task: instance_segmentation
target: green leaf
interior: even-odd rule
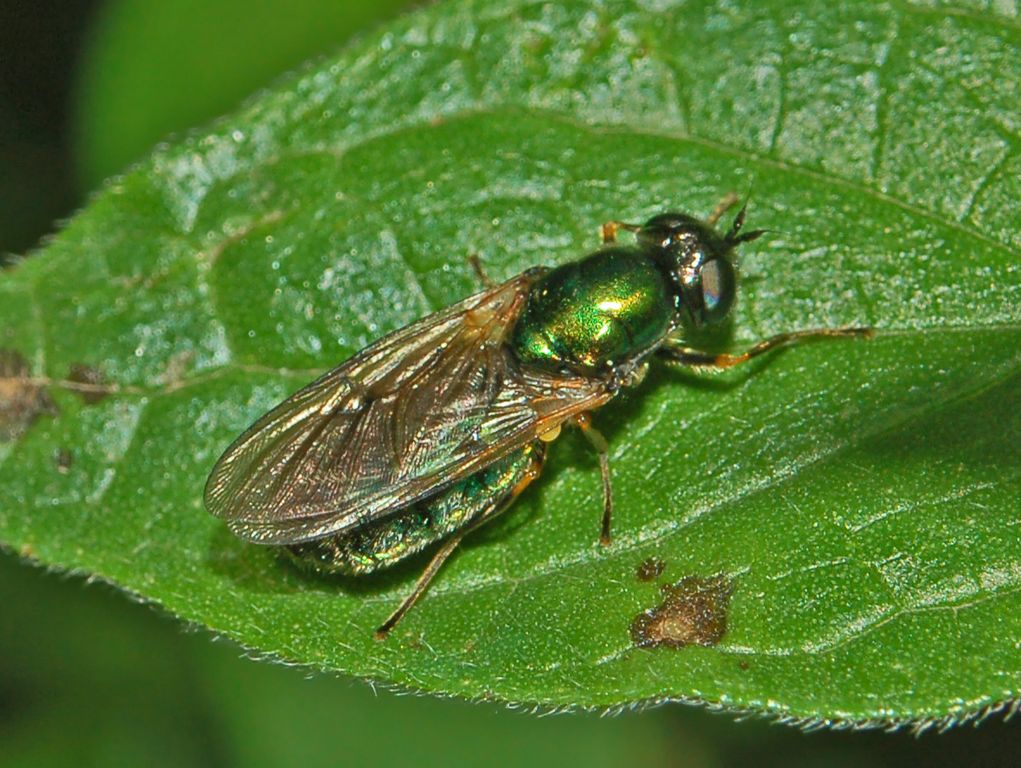
[[[423,690],[544,705],[612,707],[650,700],[686,699],[808,722],[955,722],[1010,703],[1021,688],[1021,536],[1021,314],[1019,109],[1012,85],[1021,78],[1018,13],[963,4],[797,4],[447,2],[402,20],[261,96],[248,107],[114,180],[40,253],[0,275],[0,421],[0,538],[45,564],[100,577],[265,654]],[[372,641],[372,630],[408,592],[424,561],[360,581],[304,577],[268,550],[238,542],[201,507],[204,477],[229,440],[280,398],[374,339],[474,290],[466,254],[479,251],[494,278],[570,259],[596,246],[599,222],[612,218],[636,220],[670,207],[705,213],[729,190],[753,191],[748,223],[771,231],[742,250],[742,295],[726,342],[735,349],[785,329],[866,323],[880,329],[876,341],[808,344],[715,379],[656,367],[642,386],[595,414],[611,445],[617,507],[611,548],[597,545],[600,487],[596,463],[577,434],[557,441],[545,473],[505,518],[471,539],[386,643]],[[726,630],[714,646],[634,648],[631,623],[664,600],[660,585],[719,584],[715,609]],[[640,581],[635,570],[650,557],[665,564],[659,580]]]

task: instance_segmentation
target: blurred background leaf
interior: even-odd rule
[[[316,56],[335,50],[342,42],[411,7],[410,0],[377,0],[371,3],[322,0],[295,0],[285,3],[274,0],[214,0],[178,0],[151,4],[134,0],[112,0],[98,6],[81,66],[75,100],[76,157],[80,192],[92,191],[105,179],[148,154],[154,144],[172,133],[195,127],[231,109],[279,75]]]
[[[45,573],[5,555],[0,561],[0,740],[0,766],[32,768],[93,765],[214,766],[407,766],[411,755],[422,768],[458,766],[535,766],[583,763],[591,767],[678,766],[701,768],[724,766],[804,767],[1013,765],[1018,738],[1016,725],[992,719],[980,729],[967,728],[915,738],[908,733],[801,732],[755,720],[741,722],[689,707],[668,707],[607,717],[584,713],[539,718],[497,706],[373,691],[363,683],[240,658],[235,645],[210,641],[208,634],[183,632],[178,622],[124,600],[123,594],[102,585],[83,586],[80,580]]]
[[[145,611],[120,609],[122,603],[104,590],[83,591],[76,583],[29,575],[23,567],[5,563],[3,606],[7,647],[0,650],[10,667],[4,671],[3,727],[17,748],[7,752],[6,759],[35,765],[44,755],[59,764],[67,755],[61,738],[41,738],[54,720],[76,725],[56,731],[77,747],[92,738],[89,754],[100,765],[113,755],[159,754],[172,764],[180,762],[274,764],[272,757],[293,755],[298,743],[308,744],[309,760],[331,755],[337,744],[335,711],[347,713],[353,735],[372,730],[401,733],[428,723],[420,732],[423,753],[450,756],[451,744],[467,733],[464,755],[482,754],[481,744],[518,739],[525,749],[506,753],[510,765],[521,759],[551,761],[563,753],[530,751],[551,741],[570,750],[586,750],[595,765],[678,762],[722,766],[753,755],[761,761],[763,746],[775,748],[780,763],[861,764],[862,758],[893,765],[906,756],[949,765],[956,760],[1011,753],[1013,731],[997,724],[974,737],[962,731],[930,748],[895,737],[811,736],[751,724],[739,726],[695,712],[655,712],[604,721],[583,717],[551,719],[546,733],[525,718],[446,702],[374,699],[363,689],[325,678],[305,682],[292,670],[237,662],[235,650],[222,644],[211,649],[203,638],[179,637],[173,626]],[[141,153],[148,142],[204,116],[200,110],[135,127],[130,110],[167,85],[156,80],[140,83],[138,93],[125,92],[116,112],[89,116],[85,100],[80,102],[83,153],[77,162],[85,175],[104,175]],[[145,69],[146,51],[160,50],[158,45],[134,47],[133,30],[146,28],[146,22],[137,20],[99,46],[104,50],[137,50],[139,69]],[[235,90],[223,85],[219,107],[211,99],[207,116],[227,109],[263,76],[254,73]],[[96,94],[115,88],[121,60],[112,58],[113,74],[99,66],[89,77]],[[197,15],[183,3],[177,25],[165,18],[150,28],[184,29]],[[93,40],[104,40],[104,29],[116,28],[118,5],[113,3],[106,18],[116,20],[97,31]],[[189,76],[175,89],[181,91],[216,78]],[[118,125],[125,125],[124,146],[136,148],[116,156]],[[135,732],[101,726],[126,720],[136,723]],[[328,713],[318,726],[304,715],[310,709]],[[322,36],[292,60],[322,50]],[[154,701],[139,699],[137,691],[160,690]],[[91,125],[109,127],[99,138],[88,138]],[[159,73],[167,50],[148,69]],[[382,746],[376,754],[385,765],[391,754]],[[304,25],[319,32],[324,16]],[[246,724],[279,723],[279,731]],[[283,702],[302,702],[308,706],[272,707]],[[97,693],[109,709],[92,705]],[[362,723],[354,715],[372,711]],[[143,648],[140,656],[131,656],[131,648]],[[153,15],[167,14],[170,2]],[[145,627],[134,636],[133,622]],[[269,40],[274,28],[262,30]],[[48,695],[57,689],[67,697]]]

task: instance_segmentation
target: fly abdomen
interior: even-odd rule
[[[301,566],[320,572],[359,575],[385,569],[466,527],[503,504],[542,459],[545,447],[541,441],[535,441],[430,497],[384,518],[336,535],[288,546],[287,551]]]

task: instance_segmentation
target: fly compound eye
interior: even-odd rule
[[[716,323],[725,317],[733,303],[736,290],[736,281],[733,267],[726,259],[718,258],[708,261],[702,265],[700,273],[705,323]]]

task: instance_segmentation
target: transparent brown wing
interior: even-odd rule
[[[603,405],[611,396],[604,382],[522,370],[504,342],[537,273],[529,271],[385,337],[284,401],[250,427],[219,459],[205,487],[207,510],[226,521],[238,536],[261,543],[294,544],[347,530],[396,511],[485,466],[574,415]]]

